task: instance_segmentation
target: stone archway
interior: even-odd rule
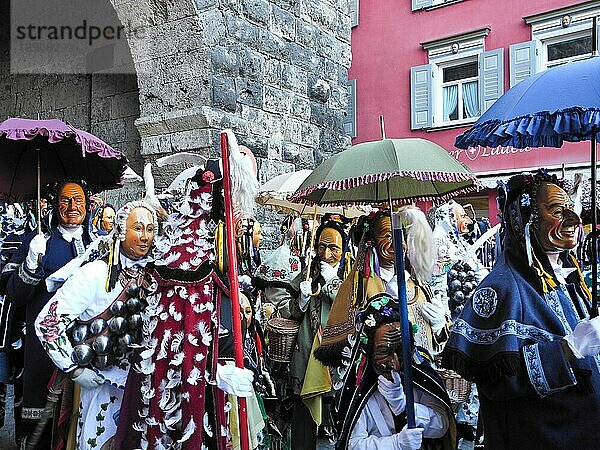
[[[251,147],[258,159],[261,182],[280,173],[313,166],[324,158],[346,147],[350,141],[344,134],[342,124],[346,113],[347,71],[350,64],[350,16],[346,2],[310,0],[171,0],[167,2],[156,0],[111,0],[119,18],[128,28],[142,30],[146,39],[130,39],[129,43],[138,78],[140,101],[140,118],[135,122],[141,137],[141,152],[144,160],[153,160],[158,154],[181,151],[199,151],[206,154],[218,148],[217,131],[228,126],[235,131],[242,142]]]

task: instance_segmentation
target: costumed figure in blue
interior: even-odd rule
[[[580,229],[580,220],[567,193],[561,187],[556,177],[540,170],[533,174],[526,173],[512,177],[500,191],[499,204],[503,214],[503,233],[504,251],[491,272],[482,282],[454,324],[453,331],[444,351],[443,365],[476,382],[481,402],[480,417],[483,422],[486,450],[500,450],[542,448],[546,450],[571,448],[593,449],[599,446],[590,433],[600,421],[600,377],[598,353],[600,349],[600,318],[590,319],[590,294],[582,279],[578,265],[570,250],[576,246]]]
[[[22,415],[23,420],[22,429],[17,431],[18,438],[26,438],[35,428],[37,420],[41,418],[47,402],[48,384],[54,370],[54,365],[42,347],[35,334],[34,323],[41,310],[54,294],[47,291],[44,279],[80,254],[84,253],[91,240],[87,230],[87,195],[81,182],[68,182],[59,183],[52,197],[54,203],[52,219],[44,234],[30,233],[24,237],[20,246],[3,269],[2,281],[6,288],[6,298],[16,308],[24,308],[25,312],[24,371],[23,382],[24,389]],[[51,448],[50,427],[46,427],[47,436],[42,434],[37,449]]]
[[[105,204],[102,204],[93,210],[89,224],[89,231],[91,236],[95,239],[101,236],[105,236],[113,232],[116,210],[109,202]]]

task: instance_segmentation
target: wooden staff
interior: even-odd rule
[[[223,184],[225,211],[226,241],[228,260],[228,274],[230,289],[230,295],[232,310],[232,315],[234,354],[236,367],[244,368],[243,342],[242,335],[240,303],[236,248],[235,229],[232,199],[232,193],[230,173],[229,146],[226,132],[221,132],[221,144],[223,175]],[[240,440],[241,450],[249,450],[248,421],[246,399],[242,397],[238,397],[238,411]]]

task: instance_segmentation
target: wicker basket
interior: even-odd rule
[[[438,372],[442,379],[451,401],[453,407],[457,407],[460,403],[467,402],[469,398],[472,383],[464,379],[457,373],[451,370],[443,370]]]
[[[271,360],[275,362],[286,363],[291,362],[291,359],[298,334],[300,326],[300,322],[294,320],[286,319],[279,317],[273,317],[268,320],[266,329],[269,343],[269,355]]]

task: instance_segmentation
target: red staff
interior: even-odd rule
[[[235,240],[235,227],[233,210],[231,180],[230,175],[229,145],[227,134],[223,131],[221,134],[221,144],[223,175],[223,183],[225,210],[226,239],[228,260],[228,276],[230,288],[230,296],[232,308],[232,315],[234,351],[235,363],[237,367],[244,368],[244,362],[242,338],[241,318],[238,283],[237,260]],[[246,399],[242,397],[238,397],[238,408],[240,440],[241,450],[249,450],[249,442]]]

